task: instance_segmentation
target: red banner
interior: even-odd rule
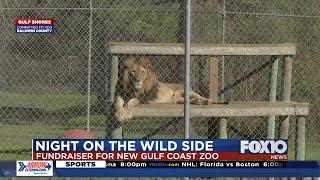
[[[17,18],[15,21],[15,25],[18,26],[53,26],[55,23],[55,19],[41,18]]]

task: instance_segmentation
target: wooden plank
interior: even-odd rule
[[[274,58],[273,61],[271,68],[270,76],[269,89],[269,100],[270,102],[274,102],[276,101],[277,83],[278,67],[279,57],[275,56],[270,58]],[[267,137],[269,139],[274,139],[275,137],[275,121],[276,117],[274,116],[269,116],[268,119]]]
[[[219,131],[219,138],[222,139],[226,139],[228,138],[227,125],[228,122],[226,118],[220,118]]]
[[[291,99],[292,78],[292,66],[293,60],[291,56],[286,56],[285,58],[284,65],[284,69],[283,74],[284,72],[283,79],[283,88],[282,101],[287,102],[289,102]],[[284,139],[288,139],[289,131],[289,117],[287,117],[281,122],[280,137],[280,138]]]
[[[209,58],[209,69],[210,67],[209,76],[210,80],[209,84],[209,88],[210,94],[209,93],[210,99],[214,102],[218,102],[219,99],[218,94],[218,72],[219,58],[218,56],[214,56]],[[219,136],[218,135],[217,127],[219,127],[219,133],[221,130],[221,126],[219,126],[219,119],[216,117],[211,117],[213,118],[209,118],[207,122],[208,126],[208,139],[213,139]]]
[[[214,57],[210,57],[209,61],[210,67],[210,98],[213,102],[218,101],[219,97],[218,99],[218,73],[219,57],[215,56]]]
[[[210,56],[231,55],[296,55],[296,44],[191,44],[191,55],[206,55]],[[121,42],[123,43],[116,42],[112,42],[107,45],[107,49],[108,53],[115,54],[138,54],[161,55],[184,55],[184,44],[151,43],[133,43]]]
[[[110,91],[109,102],[114,102],[115,98],[116,87],[118,80],[119,76],[118,78],[119,66],[119,60],[117,56],[112,56],[111,69],[111,80]]]
[[[291,97],[291,92],[292,80],[292,76],[293,58],[290,56],[286,56],[285,58],[284,65],[284,69],[283,90],[283,101],[290,101]]]
[[[287,102],[267,102],[261,103],[255,102],[247,103],[236,103],[221,105],[223,104],[216,104],[203,106],[197,105],[190,105],[190,117],[232,117],[239,116],[243,117],[247,116],[273,116],[271,115],[280,116],[299,115],[304,116],[309,114],[309,103]],[[134,116],[139,117],[183,117],[183,104],[157,104],[155,105],[142,105],[135,107],[130,108]]]
[[[112,59],[111,79],[110,97],[110,101],[113,102],[114,102],[115,98],[116,87],[118,80],[119,63],[119,59],[117,56],[113,56]],[[122,139],[122,126],[119,126],[119,122],[115,121],[117,120],[112,120],[112,124],[111,122],[110,127],[111,125],[110,129],[112,129],[111,138],[114,139]]]
[[[295,157],[296,155],[296,160],[305,160],[305,117],[303,116],[299,116],[297,120],[297,124],[296,141],[296,152]]]

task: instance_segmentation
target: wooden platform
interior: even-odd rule
[[[298,116],[305,116],[309,114],[309,103],[291,102],[243,102],[239,103],[224,104],[202,105],[190,105],[190,117],[230,117],[257,116],[289,116],[293,115]],[[142,105],[135,107],[130,108],[130,109],[135,117],[183,117],[183,104],[160,104],[152,105],[148,104],[146,105]]]
[[[296,45],[287,43],[285,44],[192,44],[191,46],[190,55],[205,55],[209,56],[232,55],[265,55],[269,56],[274,55],[296,55]],[[170,44],[164,43],[139,43],[117,42],[112,42],[107,44],[107,49],[108,53],[113,54],[133,54],[156,55],[184,55],[184,45],[171,43]]]
[[[268,102],[243,102],[227,104],[216,104],[205,106],[190,106],[190,117],[203,117],[208,118],[208,139],[216,137],[223,138],[227,138],[227,117],[264,116],[268,116],[267,139],[275,139],[276,117],[281,116],[286,118],[281,118],[281,128],[279,138],[284,139],[288,139],[289,131],[289,115],[298,117],[290,119],[296,119],[296,160],[305,160],[305,116],[309,114],[309,104],[300,102],[291,102],[292,70],[294,57],[297,53],[295,44],[283,43],[285,44],[191,44],[190,53],[191,56],[208,56],[204,60],[209,62],[209,75],[210,79],[209,88],[210,92],[209,97],[212,101],[219,101],[218,95],[219,85],[218,79],[219,75],[219,56],[270,56],[271,67],[270,77]],[[114,95],[118,78],[119,61],[120,61],[119,55],[150,55],[181,56],[185,55],[185,49],[183,44],[169,43],[159,43],[107,42],[107,53],[112,56],[111,80],[112,78],[110,102],[114,101]],[[184,111],[183,105],[163,104],[159,105],[145,105],[129,108],[135,117],[183,117]],[[277,86],[278,66],[280,60],[283,60],[282,92],[282,96],[277,96]],[[122,138],[122,127],[115,124],[110,124],[111,129],[107,132],[107,137],[114,138]],[[277,97],[281,97],[281,102],[277,101]],[[258,61],[266,58],[255,58]],[[238,79],[249,77],[246,75]],[[217,134],[217,126],[219,130]],[[173,61],[177,58],[172,58]]]

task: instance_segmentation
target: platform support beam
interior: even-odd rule
[[[279,57],[272,56],[273,60],[271,68],[270,78],[269,93],[269,100],[270,102],[274,102],[276,101],[277,83],[278,67]],[[268,130],[267,138],[270,139],[274,139],[275,137],[275,116],[269,116],[268,119],[268,125],[267,132]]]
[[[283,88],[282,101],[286,102],[290,102],[291,98],[291,89],[292,71],[292,57],[290,56],[286,56],[284,62],[284,67],[283,84]],[[288,139],[289,129],[289,116],[285,118],[281,123],[280,138],[283,139]]]
[[[110,98],[110,102],[114,102],[115,98],[115,94],[118,80],[119,64],[119,60],[118,56],[114,55],[111,60],[112,67],[111,68],[111,75]],[[122,133],[123,135],[122,128],[122,124],[114,117],[111,118],[113,119],[109,119],[107,128],[110,129],[107,131],[111,131],[109,135],[111,139],[122,139]]]

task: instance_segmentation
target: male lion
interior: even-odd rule
[[[116,116],[118,120],[122,122],[131,118],[132,118],[132,114],[127,108],[141,104],[158,104],[162,103],[175,104],[184,104],[184,88],[181,84],[177,84],[160,82],[157,75],[152,68],[151,61],[145,58],[141,58],[129,57],[125,62],[125,68],[123,78],[120,83],[120,87],[121,91],[117,94],[115,106],[116,106]],[[210,104],[209,99],[205,98],[191,90],[190,93],[190,103],[199,105]]]

